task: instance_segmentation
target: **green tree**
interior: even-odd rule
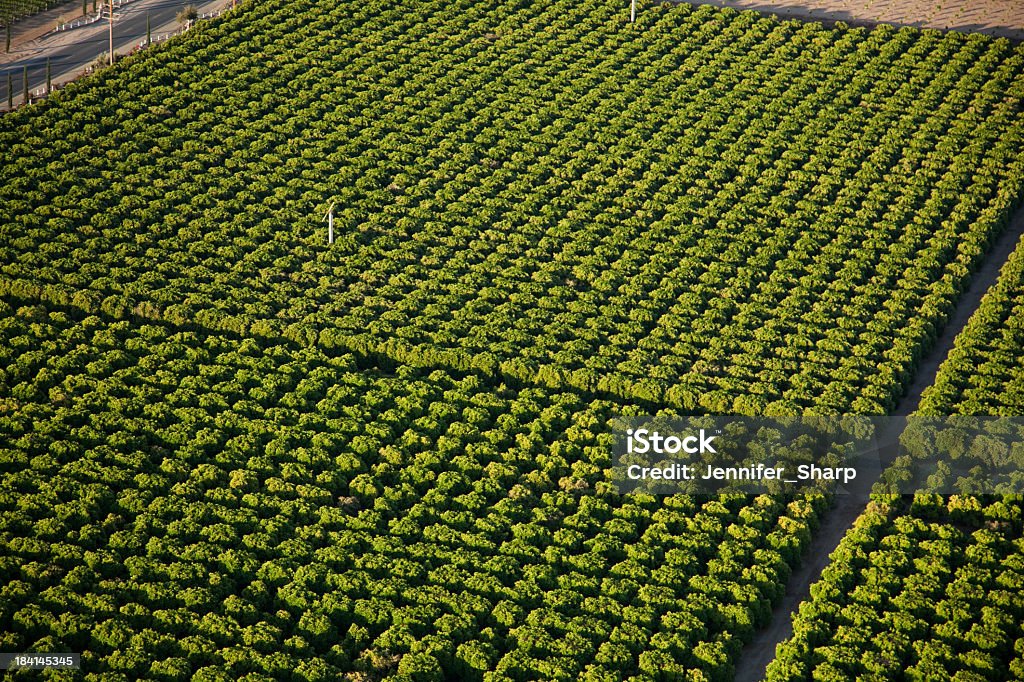
[[[491,644],[474,640],[459,644],[455,654],[457,670],[461,676],[468,679],[479,675],[488,670],[493,668],[498,658],[497,652]]]

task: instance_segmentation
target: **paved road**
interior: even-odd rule
[[[107,52],[109,44],[107,20],[57,34],[52,34],[28,44],[12,52],[0,67],[0,109],[6,109],[8,73],[12,76],[15,106],[22,102],[24,68],[28,66],[28,80],[30,91],[43,87],[46,81],[46,59],[50,58],[52,83],[69,81]],[[153,35],[177,29],[176,15],[190,0],[139,0],[115,10],[114,33],[115,52],[125,53],[145,39],[148,15]],[[200,6],[200,11],[208,11],[212,5],[224,5],[223,1]]]

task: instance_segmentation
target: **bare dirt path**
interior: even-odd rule
[[[703,4],[776,14],[784,18],[797,18],[828,22],[843,21],[850,24],[874,24],[883,23],[905,26],[983,33],[1007,38],[1016,41],[1024,40],[1024,0],[947,0],[940,2],[933,0],[699,0]]]
[[[845,494],[837,496],[837,504],[824,517],[805,555],[803,563],[793,572],[782,600],[773,610],[771,622],[744,648],[737,663],[735,677],[736,682],[758,682],[762,680],[767,666],[774,658],[777,645],[792,635],[792,618],[802,602],[809,598],[811,585],[819,579],[833,552],[864,509],[869,499],[869,493],[880,471],[868,472],[859,469],[855,485]],[[1000,270],[1024,235],[1024,206],[1015,212],[1009,226],[995,242],[958,301],[954,311],[933,347],[922,361],[906,394],[898,404],[894,414],[898,416],[909,415],[918,408],[923,391],[934,382],[938,369],[953,347],[955,340],[978,307],[984,295],[997,281]],[[885,463],[888,446],[900,434],[890,433],[881,437],[881,461]]]

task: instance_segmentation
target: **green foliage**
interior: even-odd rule
[[[784,557],[771,547],[790,533],[796,546],[818,509],[804,500],[598,496],[593,492],[611,455],[601,427],[615,415],[640,414],[640,409],[556,389],[510,389],[485,377],[399,367],[383,372],[350,355],[327,354],[279,340],[277,345],[94,317],[77,321],[46,306],[0,305],[9,381],[0,387],[8,431],[0,483],[0,569],[6,580],[0,614],[19,643],[44,639],[88,653],[91,671],[131,679],[244,679],[246,675],[334,680],[343,672],[414,679],[476,679],[501,670],[529,679],[578,679],[595,662],[605,669],[722,679],[730,672],[736,642],[749,637],[788,574]],[[712,599],[720,608],[696,608]],[[765,570],[748,569],[753,557]]]
[[[1,120],[0,245],[0,623],[5,651],[41,644],[83,651],[91,679],[730,679],[741,646],[766,619],[816,527],[821,500],[622,498],[607,492],[610,417],[645,412],[890,411],[1021,192],[1021,52],[1006,42],[961,34],[803,24],[686,3],[645,8],[636,27],[623,26],[621,5],[600,0],[504,3],[289,1],[255,5],[118,64]],[[841,550],[852,564],[820,586],[772,674],[832,676],[898,670],[921,677],[1018,670],[979,644],[1020,642],[1019,565],[1002,565],[1021,517],[1015,504],[978,508],[966,498],[943,508],[964,523],[996,520],[995,539],[936,528],[858,529]],[[934,649],[913,648],[933,626],[922,614],[936,603],[948,624],[990,607],[977,629],[943,630]],[[950,594],[939,594],[928,580],[899,592],[922,571],[919,560],[950,569]],[[320,221],[325,202],[337,202],[337,242],[327,246]]]
[[[1011,644],[1022,642],[1024,561],[1020,496],[985,496],[920,494],[898,502],[892,518],[874,512],[846,536],[794,621],[794,636],[779,647],[778,656],[768,669],[769,681],[807,679],[808,669],[814,679],[849,679],[866,673],[883,678],[973,680],[1018,679],[1021,671],[1022,651]],[[1000,278],[957,339],[955,347],[940,369],[935,384],[924,393],[921,410],[927,414],[1017,415],[1024,406],[1020,391],[1019,368],[1024,365],[1024,341],[1018,320],[1024,312],[1024,250],[1018,249],[1001,272]],[[951,428],[930,434],[950,454],[968,452],[962,434]],[[913,434],[906,442],[912,453],[928,453],[924,432]]]
[[[934,384],[923,394],[921,411],[926,414],[958,414],[1015,416],[1024,411],[1024,392],[1019,377],[1019,369],[1024,359],[1024,328],[1020,321],[1024,316],[1024,248],[1018,247],[1001,271],[998,282],[985,296],[980,306],[957,338],[954,347],[941,367]]]
[[[794,635],[781,645],[768,670],[768,680],[805,680],[810,669],[814,679],[847,679],[868,674],[890,678],[904,673],[908,679],[1010,679],[1014,661],[1011,643],[1023,635],[1020,616],[1024,609],[1019,593],[1001,598],[1006,585],[1019,585],[1024,567],[1024,545],[1019,530],[1008,526],[999,531],[987,528],[971,533],[960,532],[945,518],[934,520],[900,514],[890,519],[877,514],[845,537],[819,582],[811,586],[811,600],[802,604],[794,620]],[[844,556],[867,556],[863,563],[851,565],[842,560]],[[875,530],[864,533],[864,525]]]
[[[18,237],[0,242],[0,291],[129,319],[133,317],[368,356],[383,370],[395,364],[495,376],[521,384],[595,392],[630,402],[717,413],[815,409],[880,413],[891,411],[975,268],[1021,195],[1019,103],[1024,56],[1006,41],[951,32],[827,27],[685,4],[648,7],[634,30],[623,27],[620,5],[603,0],[475,4],[425,0],[406,10],[384,3],[291,1],[253,6],[57,94],[45,107],[17,112],[0,121],[0,147],[9,150],[0,197]],[[320,220],[325,202],[335,203],[338,240],[328,247]]]
[[[4,24],[8,42],[6,51],[9,51],[9,39],[10,35],[9,28],[15,20],[52,8],[61,4],[56,0],[0,0],[0,23]]]

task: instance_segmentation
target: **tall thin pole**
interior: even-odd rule
[[[151,30],[150,15],[151,14],[147,13],[146,34],[146,44],[147,46],[151,45]]]
[[[52,89],[51,84],[51,67],[50,58],[48,55],[46,62],[46,94],[49,95]]]
[[[332,245],[334,240],[333,221],[333,211],[336,203],[332,203],[329,208],[327,213],[325,217],[328,223],[328,243]]]
[[[13,77],[12,72],[8,71],[7,78],[7,97],[8,109],[11,110],[14,108]]]
[[[636,0],[631,0],[631,17],[630,19],[631,23],[635,23],[636,15]]]
[[[23,103],[27,105],[29,102],[28,70],[27,64],[23,68]]]
[[[113,0],[110,0],[109,15],[109,64],[113,66],[114,60],[113,24],[113,15],[114,13]]]

